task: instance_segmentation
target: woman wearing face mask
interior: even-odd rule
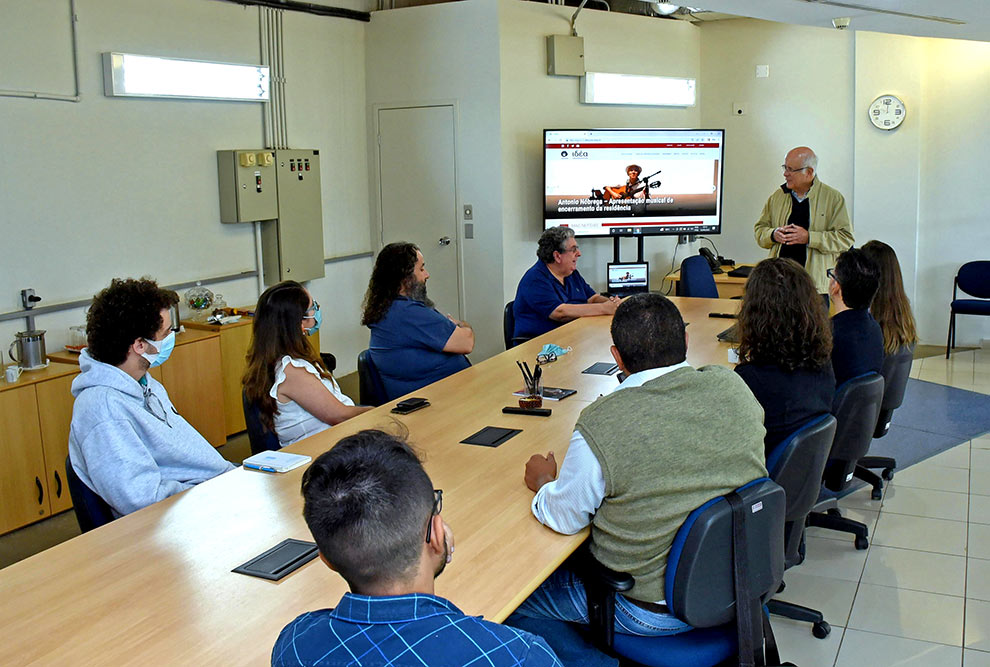
[[[302,285],[294,281],[286,281],[268,288],[259,299],[255,313],[252,345],[247,358],[248,363],[243,382],[247,399],[259,408],[261,421],[266,429],[274,431],[283,447],[319,432],[372,408],[357,406],[344,394],[306,338],[318,330],[322,321],[322,314],[319,305]]]

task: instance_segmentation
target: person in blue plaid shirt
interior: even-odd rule
[[[413,450],[400,438],[377,430],[365,430],[341,440],[336,446],[316,459],[303,476],[304,516],[326,565],[346,579],[350,589],[334,608],[305,613],[288,624],[277,639],[271,658],[272,666],[321,665],[462,666],[467,665],[544,667],[562,664],[544,640],[536,635],[466,615],[449,601],[434,594],[434,581],[451,559],[454,548],[451,530],[440,516],[442,491],[435,489]]]

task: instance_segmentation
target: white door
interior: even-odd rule
[[[453,106],[438,106],[382,109],[378,110],[379,190],[383,244],[399,241],[413,242],[421,249],[429,272],[428,293],[439,311],[461,319],[459,243],[457,229]]]

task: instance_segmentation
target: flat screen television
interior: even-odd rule
[[[609,236],[711,234],[720,234],[724,135],[722,129],[545,129],[544,134],[544,228],[560,225],[572,228],[577,236]]]

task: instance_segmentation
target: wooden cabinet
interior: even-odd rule
[[[68,454],[68,440],[74,399],[71,394],[71,384],[75,374],[37,383],[36,389],[41,431],[41,437],[46,465],[48,495],[52,515],[71,508],[72,503],[67,484],[65,468],[65,461]]]

